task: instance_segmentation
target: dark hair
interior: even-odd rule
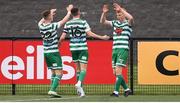
[[[78,8],[74,8],[71,10],[71,14],[74,16],[77,16],[79,11],[79,9]]]
[[[42,12],[42,17],[45,19],[47,19],[50,13],[51,13],[50,10],[46,10]]]

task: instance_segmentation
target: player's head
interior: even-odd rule
[[[118,20],[123,21],[125,20],[125,17],[123,13],[119,11],[116,11],[116,15]]]
[[[71,11],[71,13],[73,17],[80,16],[80,10],[77,8],[73,8]]]
[[[53,21],[53,12],[52,14],[51,10],[46,10],[42,12],[42,17],[46,20]]]

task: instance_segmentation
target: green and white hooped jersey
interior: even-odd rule
[[[87,20],[78,19],[80,18],[76,18],[74,19],[73,19],[67,22],[64,27],[64,31],[62,32],[66,32],[64,33],[69,34],[70,38],[70,50],[72,51],[87,50],[88,50],[87,44],[86,33],[86,32],[91,30],[89,24],[85,21]]]
[[[132,31],[131,27],[126,19],[124,22],[120,22],[119,20],[114,20],[112,21],[111,21],[113,29],[113,49],[121,49],[119,48],[129,49],[129,39],[131,35]]]
[[[40,24],[38,25],[39,27],[40,32],[43,39],[44,53],[50,53],[59,52],[58,47],[58,42],[57,29],[60,28],[60,24],[58,22],[54,22],[56,23],[52,23],[47,25]]]

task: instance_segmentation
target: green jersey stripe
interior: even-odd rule
[[[69,21],[65,24],[64,31],[65,33],[69,34],[70,38],[70,50],[74,50],[72,51],[79,50],[87,50],[87,46],[86,33],[87,30],[90,30],[90,28],[88,24],[85,20],[79,19],[73,19]]]
[[[129,36],[114,36],[113,39],[129,39]]]
[[[47,47],[44,47],[44,49],[55,48],[57,48],[58,47],[57,43],[56,45],[52,45]]]
[[[117,44],[113,44],[113,46],[119,46],[120,45],[129,46],[129,44],[125,43],[115,43]]]
[[[44,50],[54,50],[59,48],[57,47],[48,48],[48,49],[44,47]]]
[[[58,48],[58,41],[57,30],[60,26],[57,21],[56,23],[52,23],[47,25],[39,25],[39,29],[42,37],[43,37],[43,41],[44,51],[45,53],[49,52],[47,53],[57,52]]]
[[[126,41],[113,41],[113,45],[114,44],[120,43],[129,44],[129,42],[125,40]]]
[[[87,42],[83,43],[70,43],[70,46],[86,46],[87,44]]]
[[[88,50],[87,45],[86,47],[82,47],[74,48],[70,48],[71,51],[75,51],[82,50]]]
[[[45,50],[44,53],[50,53],[59,52],[59,50],[57,49],[53,49],[55,50]]]
[[[112,21],[113,29],[114,29],[113,34],[113,49],[118,49],[122,48],[129,49],[129,39],[131,35],[132,31],[132,30],[129,24],[128,25],[128,21],[121,22],[117,20],[113,20],[115,21]]]
[[[114,48],[112,49],[121,49],[119,48],[129,49],[129,46],[123,45],[117,45],[112,47]]]
[[[84,26],[85,24],[86,23],[78,22],[72,22],[65,24],[68,26],[75,25]]]

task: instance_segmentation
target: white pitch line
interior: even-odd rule
[[[19,100],[9,100],[9,101],[18,102],[32,101],[39,101],[52,100],[62,100],[73,99],[77,99],[81,97],[71,97],[69,98],[45,98],[37,99],[33,99]],[[7,101],[8,102],[8,99]],[[5,101],[5,102],[6,102],[6,101]]]

